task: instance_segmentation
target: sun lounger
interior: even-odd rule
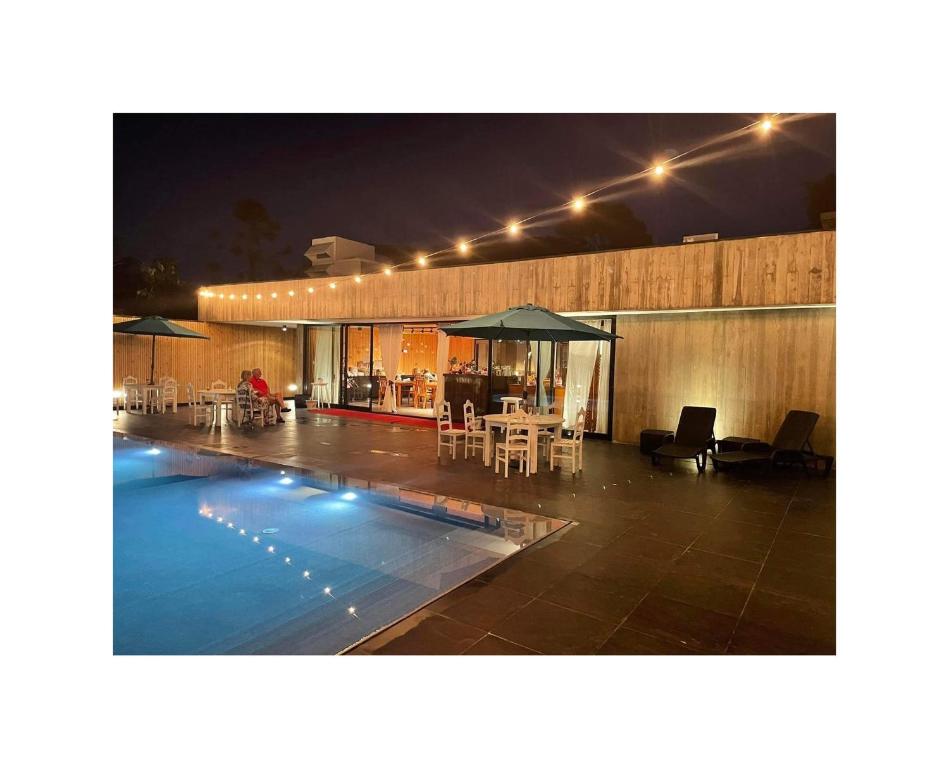
[[[714,439],[714,425],[717,409],[708,407],[685,406],[682,409],[674,440],[659,447],[652,452],[652,464],[658,464],[661,458],[683,459],[688,460],[694,459],[699,472],[705,471],[709,441]]]
[[[819,417],[818,413],[796,410],[791,410],[787,414],[772,443],[758,442],[749,443],[740,450],[714,454],[712,458],[713,466],[716,471],[725,466],[735,466],[753,463],[760,463],[766,467],[785,463],[800,464],[807,470],[809,464],[816,464],[823,460],[825,477],[829,473],[834,461],[833,457],[815,453],[809,441]]]

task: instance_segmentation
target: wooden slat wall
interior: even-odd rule
[[[300,384],[300,362],[297,358],[296,331],[292,329],[285,332],[278,328],[175,320],[176,323],[210,337],[208,341],[197,339],[156,338],[155,378],[166,374],[175,378],[179,385],[179,401],[187,400],[185,385],[190,382],[204,388],[217,378],[236,385],[242,368],[261,367],[266,378],[274,390],[285,390],[288,383]],[[113,374],[113,389],[120,389],[123,376],[134,375],[141,381],[147,381],[150,366],[151,337],[113,334],[114,359]],[[113,323],[133,318],[113,315]]]
[[[704,405],[717,407],[716,436],[739,435],[771,439],[789,409],[813,410],[821,415],[812,443],[818,452],[835,452],[835,308],[799,309],[619,316],[616,332],[624,338],[616,344],[616,356],[613,422],[614,440],[638,444],[642,428],[675,428],[682,405]]]
[[[366,276],[360,286],[346,278],[337,278],[338,289],[329,289],[330,278],[213,286],[214,298],[199,297],[199,317],[209,321],[271,320],[341,320],[455,319],[495,312],[530,301],[560,312],[583,311],[647,310],[835,303],[835,231],[822,231],[727,241],[660,247],[451,268],[398,270],[390,278],[380,274]]]

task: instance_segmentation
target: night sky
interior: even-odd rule
[[[280,225],[279,245],[289,247],[288,265],[299,265],[312,237],[338,235],[365,242],[433,250],[568,199],[604,181],[651,166],[653,162],[756,120],[761,115],[543,115],[116,116],[114,121],[115,231],[117,249],[143,261],[161,257],[177,258],[184,277],[197,283],[236,278],[244,264],[212,247],[212,231],[226,242],[236,224],[231,210],[243,197],[259,200]],[[682,235],[715,232],[725,237],[808,230],[806,186],[835,171],[835,116],[820,115],[782,125],[766,140],[740,140],[720,159],[680,170],[661,184],[637,182],[611,198],[623,201],[644,221],[656,244],[681,242]],[[208,263],[217,258],[220,272],[209,273]]]

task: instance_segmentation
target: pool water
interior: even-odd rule
[[[338,653],[565,525],[564,521],[393,486],[368,484],[326,473],[309,473],[178,447],[114,437],[113,509],[114,654]]]

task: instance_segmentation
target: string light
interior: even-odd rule
[[[561,212],[565,209],[572,209],[576,214],[582,212],[590,202],[590,198],[606,190],[629,183],[648,175],[658,179],[666,175],[667,167],[672,163],[707,148],[725,143],[752,132],[768,133],[774,129],[778,115],[775,113],[734,130],[717,135],[690,148],[651,167],[615,178],[595,188],[575,197],[568,203],[556,205],[536,212],[517,222],[513,222],[497,230],[491,231],[456,243],[454,249],[446,248],[428,253],[420,252],[413,261],[420,267],[426,267],[432,257],[448,253],[454,250],[463,255],[469,253],[474,243],[506,232],[509,236],[515,236],[521,233],[523,225],[536,219]],[[391,276],[395,270],[391,267],[385,267],[382,272],[387,276]],[[802,119],[815,116],[808,114],[800,114],[791,119]],[[213,291],[202,291],[200,295],[214,297]],[[329,289],[337,289],[337,282],[330,282]],[[357,284],[363,282],[359,275],[353,279]],[[308,293],[314,293],[314,287],[307,287]],[[221,293],[217,296],[223,300],[225,294]],[[406,265],[397,265],[394,269],[399,269]],[[272,298],[276,299],[278,294],[272,293]],[[260,300],[262,295],[258,294],[255,298]],[[289,295],[294,297],[294,292],[290,290]]]

